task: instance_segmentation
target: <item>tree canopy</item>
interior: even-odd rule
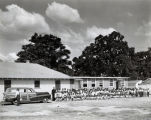
[[[142,79],[151,78],[151,49],[150,47],[147,51],[143,51],[135,53],[135,63],[137,67],[137,71],[139,79]]]
[[[61,39],[57,37],[50,34],[49,36],[48,34],[42,35],[35,33],[29,40],[31,43],[22,46],[22,51],[18,52],[17,56],[20,57],[15,61],[18,62],[28,62],[28,61],[32,63],[36,63],[47,67],[64,73],[69,74],[70,74],[71,70],[69,66],[71,65],[71,61],[69,60],[70,56],[70,50],[66,49],[66,47],[62,44]]]
[[[125,37],[118,32],[114,31],[110,34],[105,36],[100,35],[96,37],[94,43],[92,43],[83,50],[81,55],[78,57],[73,58],[73,59],[72,63],[69,59],[70,57],[70,50],[66,49],[65,45],[62,44],[61,40],[62,39],[55,36],[46,34],[45,35],[41,35],[36,33],[29,39],[30,43],[22,46],[22,50],[16,55],[19,57],[16,61],[17,62],[27,62],[36,63],[47,67],[67,74],[69,75],[73,75],[78,76],[113,76],[130,77],[134,79],[145,79],[149,77],[151,77],[151,48],[150,48],[146,51],[139,52],[135,53],[135,49],[130,47],[129,47],[127,42],[123,40],[124,38]],[[71,66],[72,65],[72,69],[70,68]]]
[[[132,48],[128,47],[128,45],[126,41],[123,41],[124,37],[123,35],[122,35],[118,32],[115,31],[110,34],[105,36],[99,35],[99,36],[95,38],[95,42],[90,44],[90,45],[85,48],[82,53],[78,58],[76,56],[73,60],[73,66],[74,74],[80,76],[78,75],[89,76],[131,76],[134,71],[135,73],[135,67],[133,63],[134,55],[134,48]]]

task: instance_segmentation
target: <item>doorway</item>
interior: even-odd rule
[[[4,80],[4,91],[6,91],[6,89],[11,87],[11,80]]]
[[[60,90],[61,86],[60,84],[60,80],[56,80],[55,82],[55,86],[56,90]]]
[[[119,89],[119,81],[116,81],[116,89]]]

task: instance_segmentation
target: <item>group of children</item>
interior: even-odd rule
[[[96,88],[98,89],[71,89],[65,90],[67,89],[60,90],[56,90],[55,95],[55,100],[58,101],[68,101],[73,100],[71,101],[76,100],[98,100],[114,98],[129,97],[141,97],[145,96],[149,97],[149,89],[142,89],[130,88],[126,88],[116,89],[118,90],[114,89],[110,89],[104,88],[106,89],[101,88]]]

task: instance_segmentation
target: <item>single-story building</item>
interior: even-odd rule
[[[16,63],[4,62],[0,62],[0,100],[2,99],[4,91],[8,88],[11,87],[26,87],[33,88],[37,91],[46,91],[51,93],[51,91],[53,88],[54,87],[57,89],[62,89],[64,88],[69,89],[74,88],[76,89],[80,87],[79,85],[79,81],[76,81],[69,76],[65,74],[59,72],[48,68],[37,64],[29,63]]]
[[[134,88],[138,80],[132,80],[128,77],[72,77],[73,79],[81,81],[80,82],[80,88],[88,88],[88,89],[101,87],[102,88],[116,89],[123,88]]]
[[[149,78],[143,81],[138,84],[138,88],[149,89],[150,93],[151,91],[151,78]]]
[[[126,88],[130,88],[135,87],[135,85],[137,81],[135,80],[130,80],[129,77],[75,77],[69,76],[60,72],[56,71],[40,65],[39,64],[27,63],[16,63],[4,62],[0,62],[0,100],[2,99],[4,91],[8,88],[11,87],[24,87],[33,88],[37,91],[41,91],[43,92],[45,91],[51,93],[51,91],[53,88],[54,87],[57,89],[70,89],[74,88],[75,89],[82,88],[86,88],[90,89],[91,88],[95,88],[99,87],[112,89],[113,88],[117,89],[122,87]]]

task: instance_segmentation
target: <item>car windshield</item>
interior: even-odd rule
[[[29,92],[34,92],[34,90],[32,89],[26,89],[26,92],[31,93]]]
[[[30,89],[31,92],[35,92],[35,90],[34,89]]]

